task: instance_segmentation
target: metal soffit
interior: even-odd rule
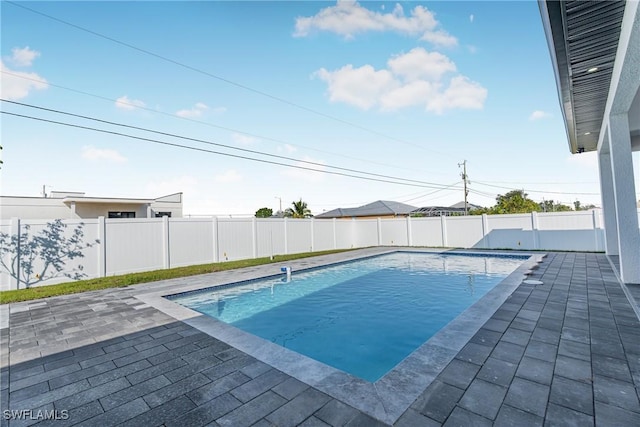
[[[539,4],[555,71],[562,111],[565,119],[571,153],[576,153],[596,150],[607,101],[618,44],[625,5],[625,0],[595,1],[551,1],[541,0]]]

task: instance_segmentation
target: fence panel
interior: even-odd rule
[[[9,272],[11,267],[11,262],[13,257],[11,252],[8,252],[4,255],[3,264],[7,268],[0,268],[0,291],[9,290],[11,285],[11,276]],[[11,232],[11,225],[10,221],[6,220],[2,220],[0,223],[0,233],[7,236],[5,237],[10,240]],[[7,244],[9,241],[7,239]]]
[[[361,220],[355,220],[349,221],[353,226],[353,239],[350,246],[343,246],[346,247],[363,247],[378,246],[378,223],[377,219],[363,219]]]
[[[510,214],[506,215],[487,215],[488,228],[487,232],[496,229],[511,229],[530,230],[532,229],[531,214]]]
[[[249,259],[253,257],[253,219],[229,219],[218,219],[218,249],[220,261],[227,261],[245,259]]]
[[[314,251],[321,251],[330,250],[334,249],[334,237],[333,220],[314,220]]]
[[[284,219],[277,219],[257,219],[257,257],[269,257],[273,255],[281,254],[285,254],[285,246]]]
[[[97,220],[93,219],[85,220],[61,220],[62,227],[57,227],[55,220],[21,220],[19,234],[26,234],[29,241],[33,242],[33,238],[37,236],[40,243],[36,244],[35,250],[39,252],[46,247],[58,248],[58,251],[47,251],[51,256],[49,264],[40,257],[29,258],[24,251],[21,260],[20,277],[21,283],[17,286],[21,289],[28,287],[50,285],[73,280],[94,278],[99,276],[98,260],[98,243],[95,242],[98,237]],[[15,257],[14,253],[8,253],[3,260],[9,269],[1,268],[0,290],[10,290],[12,280],[10,270]],[[0,232],[5,233],[10,240],[12,231],[11,221],[3,221],[0,227]],[[69,251],[80,253],[71,259],[64,254]],[[60,272],[55,268],[54,263],[62,267]],[[78,244],[74,244],[70,239],[79,239]],[[90,247],[85,246],[89,243]]]
[[[311,230],[311,219],[287,219],[287,249],[289,254],[308,252],[312,251]]]
[[[335,222],[336,228],[336,249],[346,249],[355,247],[354,244],[355,241],[354,236],[354,229],[355,225],[353,220],[338,220]]]
[[[106,251],[106,275],[113,275],[161,269],[164,267],[164,241],[163,222],[162,218],[154,219],[105,219],[106,229],[105,237]]]
[[[438,216],[437,218],[412,218],[411,222],[412,240],[412,245],[414,246],[443,247],[441,220]]]
[[[404,246],[408,245],[407,226],[407,222],[406,218],[395,218],[391,219],[386,219],[381,221],[381,245],[386,246]]]
[[[593,229],[593,215],[592,211],[578,211],[576,212],[562,212],[538,213],[538,228],[541,230],[589,230]]]
[[[210,218],[169,218],[169,253],[170,267],[175,267],[202,264],[211,263],[214,261],[213,222]]]
[[[456,217],[446,217],[447,247],[456,247],[469,248],[477,246],[482,243],[483,239],[482,222],[482,216],[460,216]]]

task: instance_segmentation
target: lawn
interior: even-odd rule
[[[5,304],[62,295],[78,293],[95,290],[122,287],[144,283],[197,275],[261,265],[335,253],[350,251],[348,250],[334,250],[286,255],[277,255],[272,259],[268,257],[182,267],[129,274],[62,283],[60,284],[0,292],[0,304]]]

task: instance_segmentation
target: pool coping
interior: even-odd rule
[[[545,253],[448,250],[441,250],[395,247],[379,251],[376,255],[403,251],[433,253],[447,253],[530,256],[523,263],[479,300],[453,320],[376,382],[371,383],[241,330],[211,317],[204,315],[165,298],[170,295],[234,283],[234,280],[223,280],[219,283],[207,286],[186,283],[163,291],[135,295],[136,298],[164,313],[236,348],[257,359],[385,423],[393,424],[431,383],[482,326],[508,298],[526,277],[526,273],[545,258]],[[345,256],[344,261],[368,258],[371,254]],[[268,274],[256,272],[255,280]],[[318,266],[336,264],[333,260]]]

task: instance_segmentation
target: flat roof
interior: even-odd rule
[[[149,204],[155,201],[152,199],[144,199],[122,198],[108,198],[86,197],[66,197],[62,200],[64,204],[65,203],[70,203],[75,202],[76,204],[81,203],[94,204],[98,203],[102,203],[133,204]]]

